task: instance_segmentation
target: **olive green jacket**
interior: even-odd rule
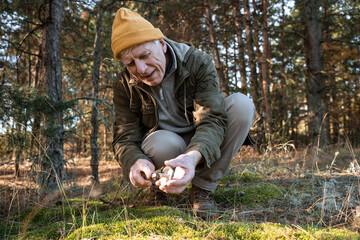
[[[177,66],[175,73],[175,89],[173,95],[176,102],[180,109],[179,114],[182,114],[189,122],[195,126],[195,133],[187,147],[187,151],[194,150],[198,150],[202,155],[208,167],[217,159],[220,157],[220,146],[223,141],[226,132],[227,120],[227,115],[225,109],[223,92],[220,89],[218,82],[217,72],[210,56],[194,48],[190,48],[185,54],[177,52],[181,49],[179,43],[166,39],[167,43],[173,48],[176,56]],[[139,159],[146,159],[152,161],[149,157],[145,155],[141,149],[141,144],[146,136],[157,129],[158,124],[157,103],[148,86],[135,78],[125,69],[113,83],[113,101],[115,109],[115,115],[113,143],[113,148],[116,159],[122,167],[124,176],[128,179],[131,166]]]

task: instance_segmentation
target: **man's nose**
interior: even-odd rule
[[[136,60],[136,65],[137,71],[139,74],[143,74],[145,73],[147,68],[147,64],[143,61],[142,60],[138,60],[137,62]]]

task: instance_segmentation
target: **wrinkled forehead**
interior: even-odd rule
[[[126,61],[126,59],[131,58],[135,58],[148,53],[152,51],[158,44],[156,44],[156,41],[150,41],[148,42],[143,43],[135,45],[134,45],[126,49],[119,54],[119,56],[122,62]]]

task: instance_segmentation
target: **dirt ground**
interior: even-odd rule
[[[259,205],[249,208],[245,206],[223,206],[224,212],[231,216],[231,220],[261,222],[268,221],[296,225],[305,224],[325,226],[344,226],[358,230],[360,226],[360,168],[358,162],[360,154],[360,149],[355,150],[344,148],[329,149],[325,151],[309,149],[296,150],[292,145],[282,145],[267,150],[261,155],[251,148],[244,148],[234,157],[229,174],[247,170],[257,172],[263,176],[262,182],[269,182],[281,187],[284,191],[283,197],[279,199],[274,199],[265,205]],[[91,177],[90,158],[81,157],[70,160],[67,168],[68,180],[63,184],[67,198],[80,197],[91,198],[133,188],[123,179],[121,169],[115,160],[101,160],[99,164],[99,177],[101,185],[94,188]],[[48,204],[58,199],[58,193],[44,199],[39,197],[36,181],[36,169],[32,169],[31,163],[22,163],[20,167],[20,177],[14,177],[14,164],[0,165],[0,218],[5,219],[12,214],[18,213],[26,207],[34,205],[39,206]]]

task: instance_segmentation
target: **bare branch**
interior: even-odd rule
[[[30,52],[20,48],[21,47],[16,45],[16,44],[9,40],[4,38],[1,38],[2,41],[5,41],[11,44],[15,49],[19,51],[27,54],[30,55],[38,57],[42,58],[41,57],[41,56],[37,54]]]

